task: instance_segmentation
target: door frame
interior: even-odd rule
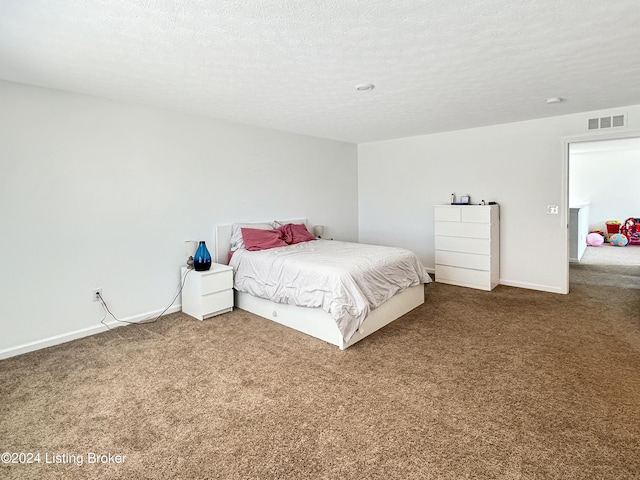
[[[626,129],[621,131],[594,132],[587,134],[569,136],[561,138],[562,148],[562,186],[561,195],[566,222],[563,234],[565,247],[564,252],[563,259],[565,267],[564,274],[564,291],[561,293],[569,293],[569,274],[570,270],[569,253],[569,220],[570,216],[569,207],[569,160],[570,156],[569,152],[570,144],[577,143],[634,138],[640,138],[640,130],[634,130]]]

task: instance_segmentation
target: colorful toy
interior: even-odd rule
[[[611,221],[606,221],[606,227],[607,233],[606,240],[610,242],[610,236],[613,234],[620,233],[620,221],[616,220],[609,220]]]
[[[628,244],[628,240],[626,236],[624,234],[618,233],[610,235],[610,244],[614,246],[625,246]]]
[[[604,243],[604,239],[602,235],[598,233],[594,232],[587,234],[586,241],[586,243],[591,246],[600,246]]]
[[[630,217],[623,223],[620,232],[628,238],[628,243],[632,245],[640,245],[640,225],[636,218]]]

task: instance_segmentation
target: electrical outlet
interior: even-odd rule
[[[557,205],[548,205],[547,208],[547,214],[552,215],[558,215],[559,213],[559,206]]]
[[[96,288],[92,290],[92,298],[93,302],[98,302],[102,296],[102,288]]]

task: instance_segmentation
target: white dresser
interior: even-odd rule
[[[233,286],[233,270],[230,266],[212,263],[210,271],[197,271],[193,270],[187,271],[186,267],[182,267],[181,272],[182,276],[185,280],[182,290],[182,311],[187,314],[200,320],[224,313],[232,311],[234,305]]]
[[[492,290],[499,282],[499,205],[467,205],[463,206],[453,205],[436,205],[435,210],[435,281],[444,283],[486,290]]]

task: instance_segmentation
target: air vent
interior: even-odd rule
[[[588,130],[606,129],[611,128],[620,127],[624,127],[626,123],[626,114],[620,114],[618,115],[608,116],[588,119]]]

